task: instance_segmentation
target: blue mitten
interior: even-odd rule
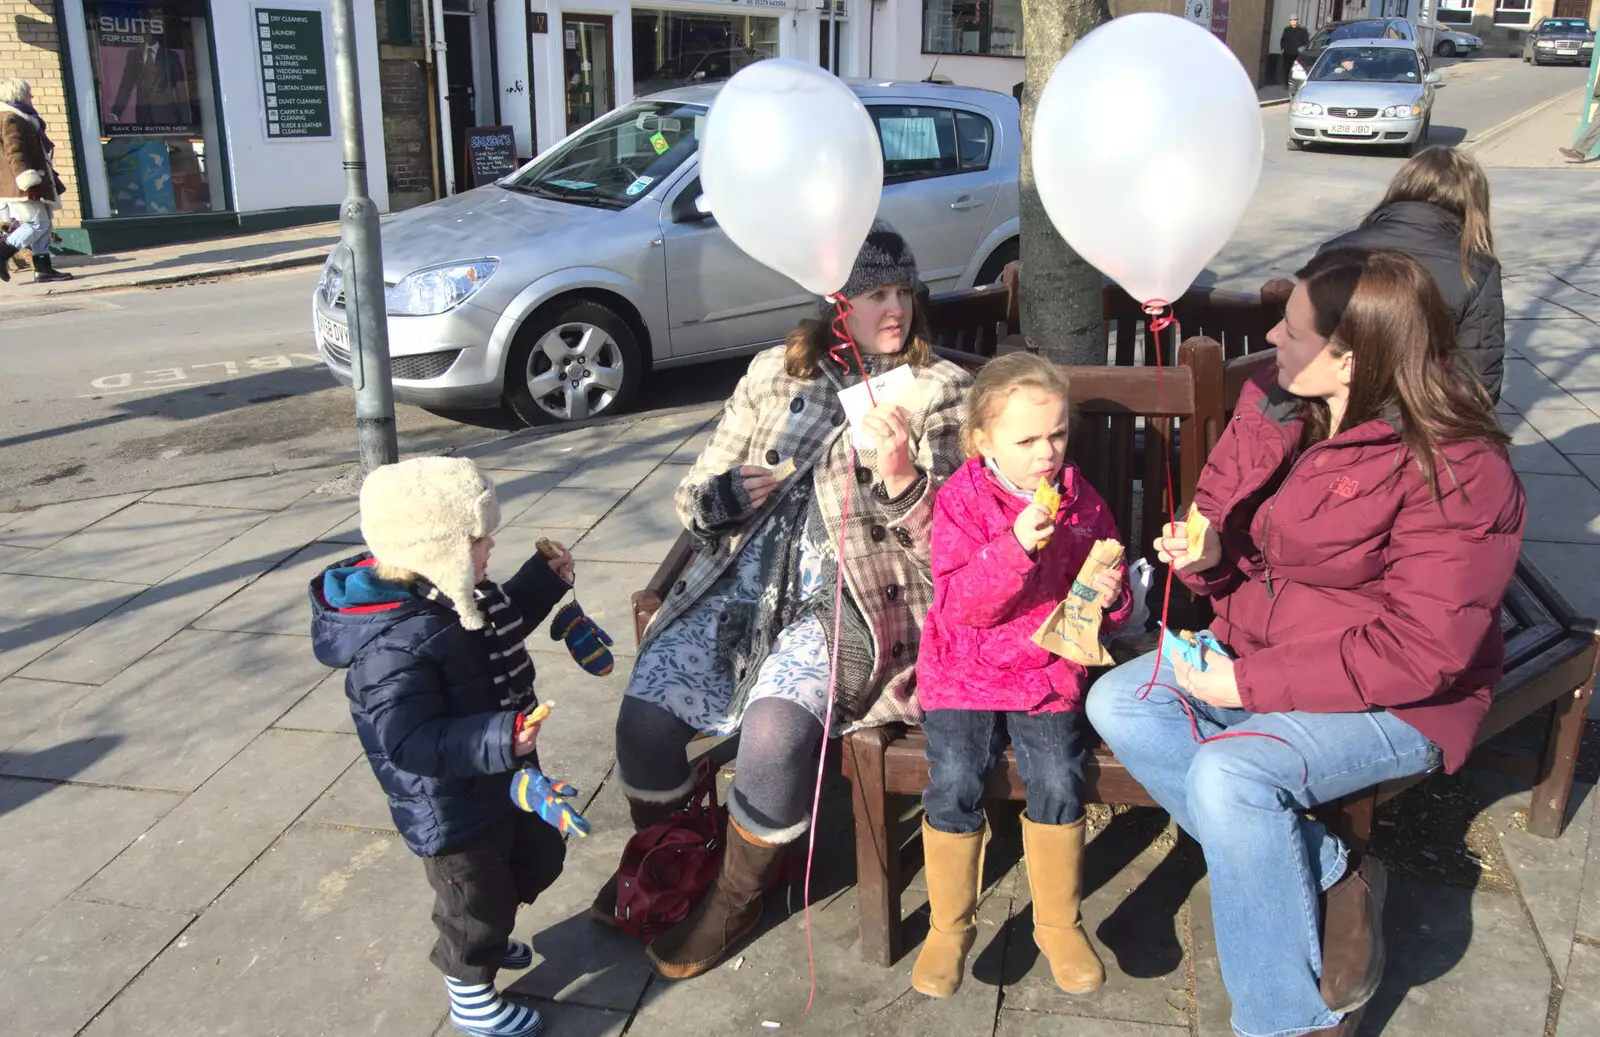
[[[1193,632],[1194,643],[1188,640],[1179,633],[1167,628],[1166,635],[1162,640],[1163,654],[1175,667],[1177,660],[1181,659],[1197,670],[1204,672],[1207,668],[1203,654],[1215,654],[1223,658],[1232,658],[1208,630]]]
[[[551,621],[550,634],[552,640],[564,640],[572,657],[585,671],[597,676],[609,675],[613,671],[614,660],[610,647],[614,642],[594,621],[585,614],[578,602],[574,601],[558,611]]]
[[[520,810],[533,813],[562,833],[586,837],[591,830],[588,821],[567,803],[568,799],[577,797],[580,791],[562,780],[552,780],[535,768],[525,767],[513,774],[510,789],[511,799]]]

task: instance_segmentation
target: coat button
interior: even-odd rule
[[[904,529],[896,529],[895,534],[898,543],[905,548],[911,548],[913,545],[913,540],[910,534]]]
[[[882,542],[886,537],[887,531],[882,525],[873,525],[870,529],[870,537],[875,542]]]
[[[866,485],[872,481],[873,475],[871,469],[864,466],[858,466],[855,471],[855,476],[858,483],[862,485]]]
[[[804,401],[802,397],[796,396],[791,402],[790,408],[793,413],[800,413],[804,406]]]
[[[898,585],[894,584],[889,584],[885,590],[888,600],[893,601],[898,600],[900,593],[900,589]]]
[[[765,455],[765,460],[768,465],[775,465],[779,463],[780,459],[780,453],[775,449],[769,449]]]
[[[899,659],[903,656],[905,649],[904,643],[896,643],[892,649],[892,654],[895,659]]]
[[[674,593],[681,594],[686,591],[687,585],[685,580],[679,580],[673,588]]]
[[[837,411],[832,414],[831,421],[832,425],[836,427],[841,426],[845,420],[845,416],[842,411]]]

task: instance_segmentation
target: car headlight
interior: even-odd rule
[[[1587,41],[1583,42],[1580,49],[1592,49],[1595,45],[1594,41]]]
[[[1551,40],[1539,40],[1536,44],[1537,47],[1546,48],[1550,48],[1555,46],[1555,41]]]
[[[1311,102],[1299,102],[1296,106],[1296,113],[1303,116],[1319,116],[1323,114],[1323,110],[1322,106]]]
[[[334,262],[331,255],[325,266],[319,286],[319,290],[323,300],[329,307],[341,304],[344,289],[343,272]]]
[[[410,273],[386,291],[386,307],[389,315],[435,315],[449,311],[476,292],[498,267],[498,260],[481,259],[428,268]]]

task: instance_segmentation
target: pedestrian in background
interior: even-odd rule
[[[9,263],[16,253],[26,248],[32,251],[36,284],[72,279],[71,273],[54,271],[50,255],[52,211],[60,208],[60,197],[64,187],[51,166],[54,147],[45,132],[45,123],[33,106],[31,85],[21,78],[0,79],[0,156],[0,206],[16,225],[0,244],[0,280],[10,281]]]
[[[1584,133],[1572,147],[1562,147],[1558,149],[1561,154],[1572,162],[1588,162],[1590,154],[1600,142],[1600,116],[1591,117]],[[1600,77],[1597,76],[1593,97],[1600,100]]]
[[[1292,72],[1295,61],[1309,43],[1309,33],[1301,24],[1297,16],[1292,16],[1280,37],[1280,50],[1282,54],[1282,71],[1286,88],[1292,85]]]
[[[1505,321],[1501,269],[1494,252],[1490,220],[1490,187],[1482,167],[1466,153],[1446,146],[1432,146],[1408,161],[1395,175],[1382,201],[1365,217],[1360,228],[1330,240],[1319,248],[1318,255],[1337,249],[1392,250],[1408,254],[1420,261],[1434,278],[1455,319],[1459,358],[1476,374],[1495,401],[1500,397],[1505,343]]]

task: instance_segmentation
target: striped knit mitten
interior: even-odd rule
[[[566,801],[579,796],[579,790],[566,782],[549,778],[535,768],[525,767],[512,774],[510,793],[513,802],[521,810],[536,814],[564,835],[573,834],[581,838],[587,836],[591,829],[588,821]]]
[[[580,604],[574,601],[558,611],[551,621],[550,636],[553,641],[564,640],[573,658],[586,671],[595,676],[607,676],[613,671],[614,659],[610,647],[614,642],[594,621],[585,614]]]
[[[450,1021],[456,1029],[473,1037],[538,1037],[542,1029],[542,1020],[538,1012],[530,1007],[506,1001],[491,983],[467,983],[448,977],[446,982],[451,1004]]]

